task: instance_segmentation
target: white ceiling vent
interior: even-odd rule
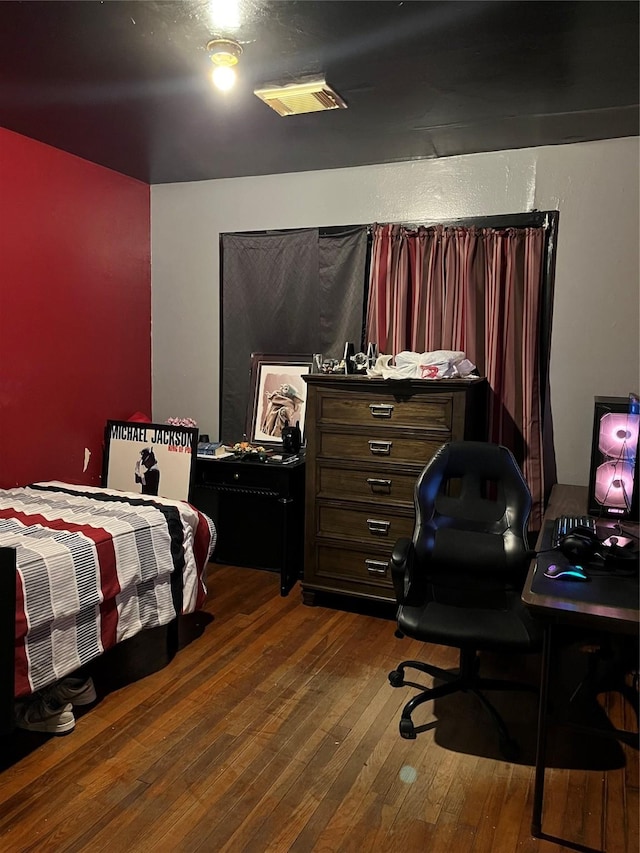
[[[254,90],[254,94],[261,99],[281,116],[285,116],[334,109],[346,109],[347,105],[341,97],[322,79]]]

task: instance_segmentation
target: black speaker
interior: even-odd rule
[[[640,402],[635,394],[626,397],[595,397],[594,416],[588,496],[588,513],[600,517],[629,518],[638,519],[638,441],[640,422]]]
[[[282,438],[283,450],[288,453],[298,453],[302,445],[302,437],[299,422],[296,422],[295,426],[289,426],[283,427],[281,436]]]

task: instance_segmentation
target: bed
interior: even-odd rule
[[[5,716],[14,699],[28,695],[72,673],[120,643],[148,629],[176,622],[179,615],[191,613],[203,606],[206,595],[206,566],[215,546],[216,531],[212,520],[186,502],[113,490],[50,481],[0,491],[0,547],[3,557],[0,586],[0,657],[6,673],[0,677],[0,704]],[[14,637],[14,649],[5,649],[9,637]],[[14,573],[6,565],[17,566]]]

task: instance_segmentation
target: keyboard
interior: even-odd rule
[[[572,516],[562,515],[555,519],[552,536],[552,547],[557,547],[561,538],[577,527],[586,528],[595,535],[597,532],[595,519],[588,516]]]

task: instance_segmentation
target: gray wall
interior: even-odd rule
[[[152,275],[153,419],[161,421],[170,416],[192,417],[215,439],[218,433],[219,293],[219,233],[230,231],[401,221],[427,221],[551,209],[560,211],[550,376],[559,482],[587,484],[594,395],[621,395],[640,390],[639,309],[639,154],[637,137],[590,143],[536,148],[336,170],[152,186]]]

